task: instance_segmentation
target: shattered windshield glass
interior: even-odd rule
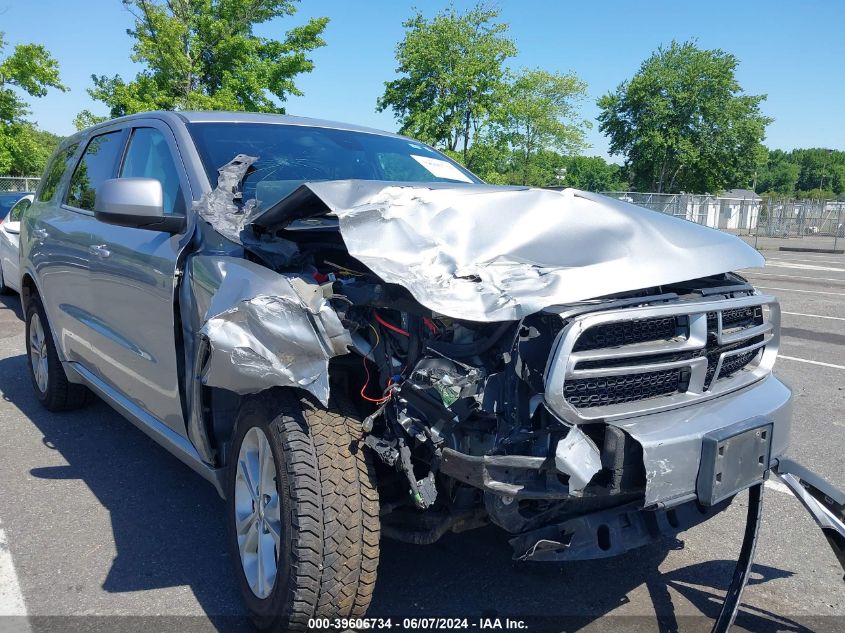
[[[260,123],[193,123],[188,126],[211,182],[217,182],[219,168],[229,162],[234,155],[243,154],[258,157],[242,182],[243,199],[257,198],[260,206],[265,206],[281,199],[305,182],[352,179],[404,182],[480,183],[474,175],[442,154],[420,143],[407,139],[370,133],[311,126]]]

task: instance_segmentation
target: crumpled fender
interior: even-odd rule
[[[302,277],[279,274],[260,265],[240,258],[218,255],[200,255],[192,258],[190,281],[202,325],[198,335],[207,339],[209,351],[201,367],[194,369],[204,386],[224,388],[241,394],[256,393],[273,386],[287,386],[305,389],[327,406],[329,396],[328,365],[330,357],[346,353],[352,342],[349,333],[323,296],[319,285]]]

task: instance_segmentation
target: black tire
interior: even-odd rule
[[[28,302],[26,312],[25,342],[28,368],[34,391],[38,399],[45,408],[54,412],[73,410],[88,404],[93,398],[93,394],[83,385],[69,382],[58,356],[46,315],[39,297],[35,295]],[[31,330],[33,319],[36,314],[42,327],[44,339],[44,350],[46,357],[46,388],[42,389],[37,382],[33,365],[33,355],[31,347]]]
[[[247,398],[239,412],[229,460],[226,495],[228,540],[240,591],[257,627],[263,631],[307,631],[310,618],[351,618],[364,616],[370,603],[375,585],[379,551],[379,503],[371,457],[359,442],[362,434],[360,419],[342,397],[333,398],[328,411],[309,397],[282,390]],[[277,553],[278,569],[272,590],[265,599],[260,599],[250,588],[241,562],[235,525],[235,486],[238,456],[244,436],[255,425],[267,436],[276,467],[276,488],[279,493],[283,551]]]

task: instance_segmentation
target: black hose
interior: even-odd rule
[[[490,336],[472,343],[460,344],[441,341],[431,341],[427,343],[427,347],[448,357],[461,358],[466,358],[482,354],[492,348],[513,324],[512,322],[502,322]]]

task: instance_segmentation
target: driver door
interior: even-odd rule
[[[174,296],[176,285],[176,271],[180,254],[190,239],[189,231],[174,235],[164,232],[112,225],[97,221],[93,227],[91,272],[94,309],[101,323],[94,345],[99,359],[98,376],[150,414],[184,436],[186,432],[180,394]],[[185,214],[190,205],[190,188],[174,137],[168,126],[159,120],[134,120],[117,176],[155,178],[162,183],[165,214]]]

